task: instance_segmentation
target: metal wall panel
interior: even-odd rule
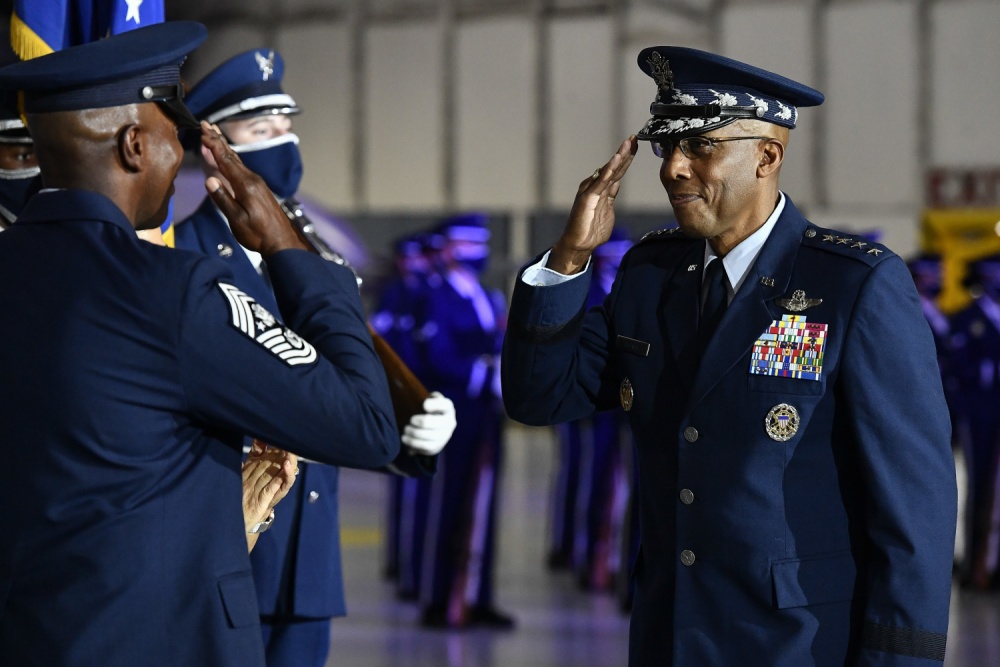
[[[442,175],[443,153],[443,134],[442,35],[438,23],[422,21],[370,26],[365,36],[365,86],[363,132],[365,198],[358,203],[363,207],[381,209],[431,209],[444,207]]]
[[[535,83],[537,50],[535,27],[529,18],[496,18],[464,21],[458,25],[456,48],[456,124],[455,165],[456,203],[459,208],[507,207],[522,211],[536,205],[536,175],[535,142],[537,128]]]

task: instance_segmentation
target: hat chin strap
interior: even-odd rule
[[[650,106],[650,113],[654,116],[664,118],[713,118],[717,117],[728,118],[760,118],[764,116],[763,108],[756,106],[724,106],[717,104],[696,105],[666,104],[653,102]]]

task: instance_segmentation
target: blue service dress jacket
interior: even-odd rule
[[[108,199],[90,191],[43,191],[30,202],[16,226],[0,235],[0,303],[8,324],[7,344],[0,353],[5,382],[0,383],[0,441],[19,470],[0,486],[0,510],[8,519],[0,549],[0,640],[4,660],[20,666],[234,666],[265,664],[241,506],[241,450],[245,432],[318,461],[362,467],[381,467],[396,456],[399,444],[385,378],[368,334],[353,274],[305,251],[285,250],[270,257],[271,279],[286,325],[234,286],[233,274],[217,260],[140,241],[122,212]]]
[[[627,254],[604,306],[585,313],[587,278],[536,288],[517,280],[503,356],[503,391],[510,416],[531,425],[577,419],[600,409],[624,406],[637,443],[642,544],[634,570],[635,596],[630,634],[630,666],[759,665],[798,667],[805,665],[931,665],[944,659],[956,510],[956,492],[948,416],[930,334],[905,264],[883,246],[811,225],[789,201],[699,361],[697,332],[704,243],[673,232],[650,236]],[[788,361],[814,367],[794,377],[782,371]]]
[[[276,510],[276,520],[270,529],[259,537],[251,556],[259,610],[262,615],[273,621],[292,618],[330,618],[347,614],[342,574],[338,502],[339,469],[333,465],[300,464],[301,473],[294,487]],[[210,199],[206,198],[193,214],[174,226],[175,246],[219,258],[228,265],[235,278],[235,284],[277,314],[280,310],[270,287],[253,265],[234,237],[227,223]],[[437,457],[414,456],[402,448],[392,463],[393,469],[405,475],[422,476],[434,473]]]

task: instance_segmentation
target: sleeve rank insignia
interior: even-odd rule
[[[792,312],[801,312],[807,309],[822,303],[822,298],[807,298],[804,290],[795,290],[790,298],[779,298],[775,299],[776,303],[780,306]]]
[[[224,283],[218,283],[219,288],[230,306],[230,322],[232,326],[265,348],[289,366],[305,365],[315,362],[318,356],[314,347],[285,326],[251,297],[232,285]]]

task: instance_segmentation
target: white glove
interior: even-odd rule
[[[422,405],[424,413],[414,415],[405,427],[400,441],[416,453],[431,456],[438,454],[447,444],[457,425],[455,409],[453,402],[438,392],[432,392]]]

